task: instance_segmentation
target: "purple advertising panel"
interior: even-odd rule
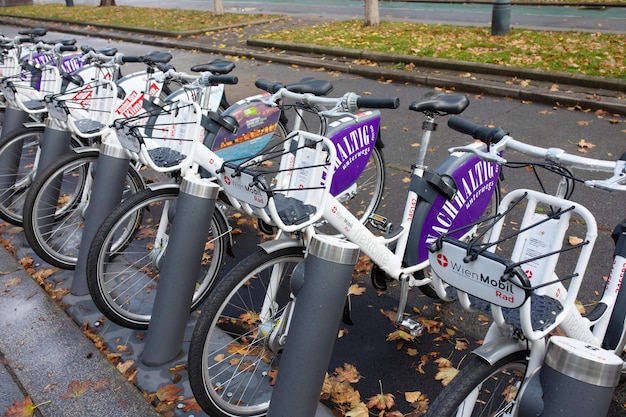
[[[328,135],[335,145],[337,156],[333,180],[330,191],[334,195],[338,195],[354,183],[363,171],[368,162],[377,139],[380,123],[380,112],[368,111],[357,115],[358,119],[347,117],[329,124]]]
[[[462,227],[480,219],[487,208],[497,186],[500,169],[499,165],[485,161],[476,156],[466,158],[464,162],[449,173],[457,185],[457,191],[452,199],[448,200],[441,193],[435,198],[430,209],[424,218],[424,222],[422,226],[418,248],[418,261],[422,262],[428,259],[428,247],[443,234]],[[467,232],[467,230],[460,230],[455,233],[449,235],[458,238]]]

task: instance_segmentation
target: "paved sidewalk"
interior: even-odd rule
[[[154,409],[143,397],[137,388],[126,380],[122,375],[82,332],[75,322],[48,295],[4,247],[0,246],[0,328],[2,332],[0,339],[0,413],[6,413],[9,409],[25,410],[24,401],[27,395],[38,407],[35,415],[50,417],[81,416],[98,417],[121,417],[158,416]],[[16,413],[9,416],[25,416],[30,415]]]

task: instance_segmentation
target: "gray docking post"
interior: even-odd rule
[[[35,178],[39,178],[46,169],[48,167],[62,156],[70,152],[71,132],[67,130],[58,130],[52,126],[56,126],[56,122],[46,119],[46,126],[40,141],[40,155]],[[59,197],[60,189],[62,182],[62,175],[52,179],[49,186],[43,190],[41,198],[42,203],[36,214],[40,220],[39,227],[39,231],[43,236],[48,235],[54,222],[54,216]]]
[[[129,155],[120,145],[103,143],[101,148],[101,152],[96,163],[95,175],[93,180],[89,203],[85,215],[85,224],[82,233],[77,263],[71,290],[72,295],[80,296],[89,294],[86,276],[86,260],[93,238],[101,224],[121,200],[126,181],[129,164]]]
[[[212,182],[205,180],[184,178],[182,182],[176,208],[176,215],[172,223],[170,236],[163,262],[158,286],[141,360],[146,366],[159,366],[173,360],[180,354],[189,317],[196,279],[200,271],[202,257],[220,186]]]
[[[17,178],[17,174],[21,158],[22,145],[21,141],[11,146],[11,151],[4,152],[0,160],[0,190],[2,190],[0,197],[3,201],[11,197],[13,186]],[[4,117],[1,128],[0,138],[3,139],[11,132],[16,130],[22,128],[24,123],[28,121],[28,113],[10,107],[6,107]]]
[[[0,138],[3,139],[8,136],[11,132],[23,128],[25,123],[29,121],[29,114],[21,110],[11,107],[7,107],[4,112],[4,116],[2,122]]]
[[[312,239],[307,256],[304,261],[304,276],[302,286],[298,291],[299,284],[292,282],[292,289],[297,297],[285,347],[282,356],[276,383],[271,399],[267,417],[310,417],[316,416],[320,393],[338,332],[354,267],[358,261],[359,249],[355,244],[331,236],[319,235]]]

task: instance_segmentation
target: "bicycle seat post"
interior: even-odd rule
[[[432,132],[437,129],[437,123],[436,125],[434,114],[429,112],[425,112],[426,118],[422,125],[422,131],[423,131],[419,150],[415,166],[413,168],[414,170],[418,170],[420,175],[427,168],[424,164]]]

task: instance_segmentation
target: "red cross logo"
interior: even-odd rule
[[[447,257],[443,254],[438,254],[436,260],[437,258],[437,263],[444,268],[448,266],[449,262]]]

